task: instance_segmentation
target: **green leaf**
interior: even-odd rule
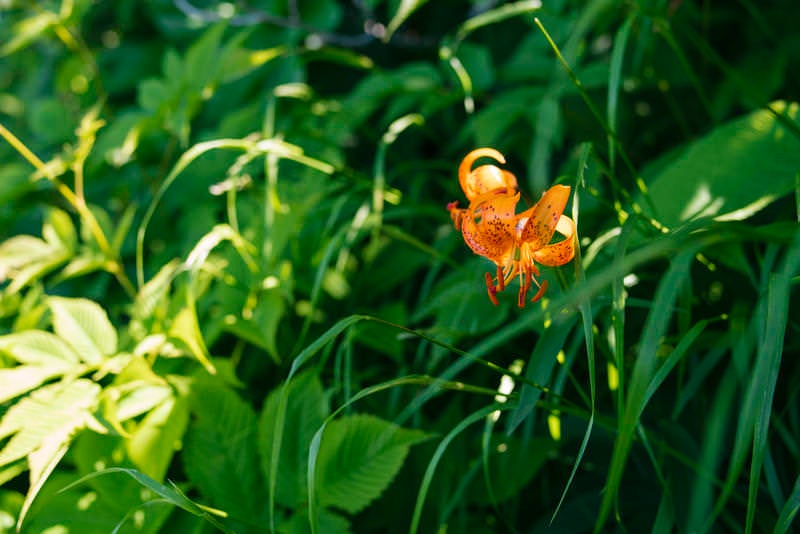
[[[179,396],[169,396],[147,414],[126,442],[128,454],[138,468],[144,473],[156,480],[163,480],[175,452],[179,449],[189,421],[188,404],[185,397]]]
[[[53,270],[69,258],[69,251],[60,246],[30,235],[17,235],[0,244],[0,283],[11,277],[12,281],[6,289],[7,293],[14,293]]]
[[[233,321],[225,321],[224,328],[228,331],[266,351],[276,362],[280,362],[280,355],[277,348],[276,339],[279,324],[286,312],[286,302],[279,288],[261,291],[251,319],[245,319],[233,315]]]
[[[54,13],[42,10],[36,14],[19,22],[15,25],[11,34],[13,38],[7,40],[0,49],[0,56],[7,56],[26,46],[39,38],[41,35],[59,22],[58,16]]]
[[[0,403],[4,403],[37,387],[54,377],[64,374],[69,368],[54,366],[37,366],[25,365],[9,369],[0,369]]]
[[[104,310],[96,303],[87,299],[73,299],[58,297],[49,297],[48,303],[53,315],[53,325],[56,335],[69,342],[83,360],[91,364],[97,364],[115,353],[117,349],[117,333]]]
[[[326,534],[349,534],[352,532],[350,522],[345,518],[329,510],[322,509],[319,514],[319,519],[320,531]],[[289,520],[282,523],[278,526],[277,531],[280,534],[309,534],[309,518],[306,510],[293,514]]]
[[[77,245],[77,233],[73,221],[65,211],[55,208],[48,210],[47,218],[42,229],[42,235],[47,242],[57,247],[71,252],[74,251]]]
[[[800,165],[800,138],[769,110],[762,109],[718,127],[704,137],[692,143],[661,170],[657,171],[648,185],[648,195],[655,209],[654,216],[667,227],[673,227],[697,217],[711,217],[721,220],[743,220],[794,190],[796,173]],[[797,103],[776,102],[770,106],[787,121],[796,121],[800,107]]]
[[[79,477],[70,473],[56,472],[44,486],[23,524],[22,532],[79,532],[83,534],[107,534],[113,532],[132,534],[156,533],[173,508],[166,503],[152,503],[153,505],[141,506],[141,500],[127,502],[128,510],[115,505],[114,499],[98,498],[98,493],[92,489],[74,487],[66,491],[60,491]],[[125,522],[125,518],[129,511],[138,513],[137,522],[130,518]],[[118,531],[113,530],[121,525]],[[141,491],[137,483],[136,487]]]
[[[153,492],[165,501],[178,507],[196,516],[201,517],[226,534],[232,534],[232,532],[217,520],[212,514],[219,515],[224,515],[224,513],[197,504],[188,498],[175,486],[169,487],[157,482],[134,469],[116,468],[109,468],[82,477],[61,489],[60,492],[67,492],[82,483],[102,475],[120,473],[130,476],[143,487]]]
[[[185,438],[185,445],[182,457],[184,468],[189,478],[207,498],[233,516],[246,521],[255,522],[264,521],[266,512],[265,507],[266,497],[257,455],[257,425],[256,416],[252,409],[231,390],[218,383],[207,380],[198,380],[193,383],[190,398],[190,406],[194,419]]]
[[[67,364],[76,364],[80,362],[80,358],[70,346],[61,338],[49,332],[40,330],[28,330],[0,337],[0,350],[23,364],[47,366],[63,366]]]
[[[307,482],[308,450],[314,434],[322,424],[329,413],[329,402],[317,372],[313,369],[300,374],[289,383],[285,419],[291,423],[285,426],[283,432],[283,440],[277,465],[277,482],[275,498],[277,502],[285,506],[295,508],[307,499]],[[271,469],[275,427],[281,389],[276,387],[267,398],[259,420],[259,448],[264,476],[268,477]]]
[[[392,18],[387,26],[384,41],[388,41],[394,33],[413,13],[425,4],[428,0],[401,0],[400,4]]]
[[[316,487],[321,505],[337,507],[350,513],[357,513],[380,495],[395,477],[412,445],[427,439],[427,435],[422,431],[405,429],[371,415],[364,414],[344,417],[330,423],[324,432],[318,456]]]
[[[498,503],[517,495],[543,465],[556,448],[556,444],[553,440],[546,438],[532,438],[527,440],[495,437],[489,460],[489,470],[492,487],[491,493]],[[489,502],[490,494],[486,487],[486,480],[481,478],[480,483],[471,494],[471,499],[478,504]]]
[[[35,452],[46,444],[49,447],[55,444],[67,443],[77,429],[83,428],[89,415],[94,408],[101,390],[100,386],[88,380],[79,379],[72,382],[55,384],[41,388],[12,406],[4,415],[0,423],[0,439],[13,435],[0,452],[0,467]]]

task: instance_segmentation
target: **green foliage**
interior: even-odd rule
[[[556,531],[792,532],[800,504],[797,303],[800,268],[800,62],[791,1],[710,3],[633,0],[474,2],[383,1],[115,2],[0,2],[0,487],[0,531],[302,533]],[[530,206],[551,183],[569,185],[580,247],[571,265],[540,268],[545,298],[520,310],[513,303],[516,279],[493,307],[482,278],[496,267],[471,252],[446,215],[447,202],[461,201],[456,169],[464,154],[481,145],[498,149],[519,181],[522,203]]]

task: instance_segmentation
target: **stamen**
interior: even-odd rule
[[[531,275],[529,272],[525,272],[524,277],[524,283],[523,281],[521,272],[520,289],[518,295],[518,307],[523,308],[525,304],[526,295],[531,285]]]
[[[539,288],[537,292],[532,299],[531,302],[535,302],[539,300],[543,295],[545,292],[547,288],[547,280],[544,280],[540,286],[537,282],[537,285],[539,285]]]
[[[496,307],[499,303],[496,296],[497,288],[494,284],[491,276],[489,273],[485,273],[485,280],[486,282],[488,295],[492,303],[493,303]]]

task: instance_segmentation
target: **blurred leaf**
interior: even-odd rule
[[[326,534],[349,534],[352,532],[350,522],[345,518],[329,510],[323,509],[319,515],[319,523],[320,531]],[[293,514],[289,520],[281,523],[276,530],[280,534],[310,534],[309,519],[307,512],[305,510],[301,512]]]
[[[189,478],[207,498],[233,516],[245,521],[257,523],[265,520],[265,507],[266,497],[258,459],[257,430],[256,416],[252,409],[231,390],[217,382],[213,382],[209,379],[198,379],[191,385],[190,408],[194,419],[185,436],[182,463]]]
[[[412,319],[415,323],[431,316],[435,317],[435,327],[444,331],[468,335],[476,335],[490,331],[505,321],[508,316],[511,299],[501,299],[498,307],[493,306],[486,293],[485,281],[481,275],[483,271],[495,267],[481,259],[474,259],[465,264],[465,268],[450,273],[437,282],[436,289],[428,300],[418,308]]]
[[[263,291],[259,295],[256,307],[252,312],[252,316],[249,321],[237,316],[233,322],[226,321],[224,326],[226,330],[263,349],[277,362],[282,360],[277,348],[276,339],[279,323],[286,313],[286,303],[281,291],[276,288]]]
[[[62,366],[79,363],[80,359],[69,344],[61,338],[47,331],[35,330],[28,330],[0,337],[0,350],[8,354],[22,364]]]
[[[43,10],[17,23],[13,29],[12,33],[13,37],[4,43],[0,50],[0,56],[7,56],[30,44],[55,25],[59,23],[59,17],[54,13]]]
[[[0,439],[13,435],[0,452],[0,466],[3,466],[37,451],[44,446],[51,447],[55,444],[63,444],[68,443],[75,431],[85,426],[89,414],[97,402],[100,391],[100,386],[88,380],[80,379],[70,382],[53,384],[42,388],[16,403],[5,413],[0,421]]]
[[[654,176],[648,186],[648,195],[654,206],[656,218],[669,228],[698,217],[713,217],[719,220],[744,220],[795,189],[795,174],[800,166],[800,139],[768,110],[759,110],[718,127],[704,137],[692,143]],[[776,102],[770,106],[787,120],[797,122],[799,105],[795,103]]]
[[[97,364],[117,352],[117,333],[104,310],[95,302],[85,299],[71,299],[59,297],[50,297],[47,302],[53,314],[53,325],[55,333],[70,344],[86,363]]]
[[[387,26],[384,41],[389,41],[398,28],[418,9],[428,1],[426,0],[401,0],[398,7]]]
[[[0,403],[4,403],[37,387],[54,377],[64,374],[68,369],[58,366],[37,366],[26,365],[8,369],[0,369]]]
[[[552,440],[545,438],[532,438],[528,440],[523,440],[515,438],[497,437],[493,440],[489,463],[489,469],[492,487],[492,493],[498,504],[518,494],[545,463],[556,447],[556,443]],[[489,499],[489,494],[486,488],[486,479],[475,480],[470,498],[477,503],[486,503]]]
[[[317,462],[317,479],[315,483],[321,505],[336,507],[351,513],[357,513],[379,496],[392,481],[402,466],[411,446],[429,438],[423,431],[405,429],[371,415],[364,414],[343,417],[333,421],[328,425],[323,435]]]
[[[308,370],[298,375],[289,383],[286,410],[286,421],[290,422],[283,430],[280,454],[277,465],[278,474],[275,499],[279,504],[297,509],[307,498],[308,492],[307,485],[308,450],[314,434],[329,414],[328,397],[324,392],[316,370]],[[271,470],[274,434],[281,388],[276,388],[267,398],[259,419],[258,441],[263,474],[268,477]]]
[[[141,500],[136,503],[128,502],[129,510],[121,510],[107,499],[98,498],[98,494],[93,490],[74,488],[62,492],[60,490],[77,479],[76,475],[69,473],[57,473],[45,485],[23,526],[22,532],[79,532],[83,534],[107,534],[111,532],[130,534],[156,534],[172,509],[167,503],[156,503],[146,506],[140,506]],[[135,511],[139,517],[132,517]]]
[[[130,457],[138,469],[152,478],[160,481],[164,479],[175,452],[179,450],[189,421],[189,415],[188,404],[184,396],[173,395],[166,398],[148,413],[138,425],[126,442],[126,448]]]

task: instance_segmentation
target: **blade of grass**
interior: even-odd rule
[[[613,132],[617,132],[617,107],[622,79],[622,72],[624,64],[625,51],[627,47],[633,23],[636,18],[636,13],[631,13],[626,19],[618,31],[615,38],[609,68],[609,75],[607,105],[607,118],[609,129]],[[609,134],[608,138],[609,162],[609,167],[611,175],[615,173],[615,165],[616,157],[615,144],[613,139]]]
[[[792,522],[800,509],[800,474],[796,479],[792,492],[786,501],[780,512],[780,514],[773,530],[773,534],[783,534],[789,531]]]
[[[761,470],[768,443],[768,433],[773,401],[783,350],[783,344],[788,318],[791,273],[784,272],[771,277],[768,288],[765,333],[760,345],[754,374],[756,378],[753,386],[759,391],[758,400],[759,407],[754,430],[745,532],[751,533],[757,505],[757,497]]]
[[[474,412],[462,420],[445,436],[437,447],[426,469],[418,494],[409,529],[409,534],[415,534],[419,529],[419,525],[427,494],[437,467],[441,459],[451,442],[463,431],[468,427],[488,416],[493,412],[499,410],[507,410],[511,408],[507,404],[493,403]]]
[[[632,444],[635,431],[646,403],[647,386],[652,380],[656,370],[658,349],[669,324],[674,311],[673,306],[682,282],[690,275],[689,266],[698,248],[694,246],[682,250],[672,261],[670,267],[658,287],[651,311],[648,315],[642,336],[638,355],[633,369],[623,417],[619,424],[618,434],[612,456],[605,490],[596,522],[594,532],[601,531],[616,501],[623,473]]]
[[[227,534],[234,534],[213,516],[227,517],[225,512],[196,503],[187,497],[175,486],[169,487],[158,482],[136,469],[111,467],[88,474],[61,489],[60,492],[64,492],[76,487],[93,478],[115,473],[122,473],[131,477],[145,488],[149,489],[169,503],[205,520],[219,530]]]
[[[747,451],[753,446],[747,504],[746,531],[752,529],[761,464],[764,454],[773,398],[781,360],[785,330],[787,325],[789,300],[792,278],[800,267],[800,231],[796,231],[794,241],[787,253],[779,273],[770,275],[765,293],[759,301],[752,321],[762,329],[755,360],[751,368],[750,380],[741,405],[741,411],[729,464],[728,474],[712,513],[706,522],[705,529],[709,528],[715,519],[720,514],[732,492],[745,463]]]
[[[705,418],[706,423],[705,434],[702,442],[703,446],[699,463],[699,469],[694,476],[689,503],[689,510],[685,532],[699,532],[712,509],[712,492],[714,483],[716,479],[715,473],[725,456],[725,449],[728,445],[725,438],[728,432],[730,413],[732,407],[737,384],[732,366],[727,371],[717,386],[714,402]]]
[[[590,298],[578,300],[578,309],[582,319],[583,332],[586,345],[587,365],[589,378],[590,400],[590,414],[585,433],[568,479],[557,505],[551,517],[551,523],[554,521],[567,495],[585,453],[594,426],[596,403],[596,392],[595,347],[593,323],[593,316]],[[581,189],[577,186],[583,182],[583,173],[591,151],[590,143],[585,143],[582,148],[579,164],[575,193],[573,197],[572,216],[578,229],[578,223],[580,198],[578,193]],[[576,242],[574,264],[576,285],[582,285],[585,280],[585,275],[581,258],[580,239],[577,230],[574,238]]]

